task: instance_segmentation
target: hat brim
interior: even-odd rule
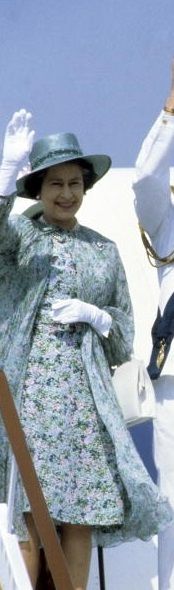
[[[16,181],[17,195],[22,197],[29,198],[33,198],[27,194],[25,187],[25,183],[27,179],[31,179],[35,177],[38,173],[49,168],[53,166],[60,165],[64,163],[68,163],[74,161],[83,160],[89,163],[93,166],[94,174],[95,172],[96,177],[93,183],[94,184],[104,176],[110,168],[112,163],[111,159],[108,155],[102,154],[104,155],[88,155],[90,156],[81,155],[77,157],[77,155],[68,158],[65,156],[60,158],[50,160],[49,167],[47,163],[47,165],[41,165],[31,172],[28,173],[21,177]]]

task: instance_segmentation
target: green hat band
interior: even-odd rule
[[[73,150],[63,149],[59,150],[56,150],[48,152],[47,155],[40,158],[35,159],[35,160],[32,164],[31,162],[32,169],[33,171],[36,167],[37,168],[43,164],[46,164],[48,160],[48,165],[50,159],[54,158],[54,156],[59,156],[59,158],[63,157],[66,155],[71,156],[75,156],[79,157],[83,155],[81,151],[79,150]]]

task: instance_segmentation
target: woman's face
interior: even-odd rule
[[[42,184],[40,196],[43,203],[44,215],[45,219],[50,223],[56,223],[61,227],[70,229],[76,224],[75,215],[80,207],[83,200],[84,190],[84,184],[82,171],[79,165],[75,163],[68,163],[50,167],[47,171]]]

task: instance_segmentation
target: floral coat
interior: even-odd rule
[[[121,364],[129,358],[132,351],[133,335],[133,321],[131,304],[124,270],[115,243],[86,227],[80,225],[76,233],[74,246],[78,281],[78,298],[108,311],[112,318],[112,324],[108,339],[100,337],[89,325],[85,324],[82,345],[82,356],[97,410],[109,433],[115,447],[117,467],[128,496],[130,508],[125,515],[124,525],[112,533],[105,534],[99,533],[95,541],[100,544],[111,545],[137,537],[146,539],[166,525],[172,518],[167,502],[159,497],[158,490],[149,477],[136,451],[130,435],[126,428],[116,397],[111,378],[111,370],[113,366]],[[4,370],[20,412],[20,401],[30,349],[30,340],[36,314],[49,280],[49,273],[52,250],[51,226],[44,227],[39,220],[29,219],[23,215],[8,217],[14,200],[9,197],[1,199],[0,216],[0,334],[0,366]],[[4,502],[7,486],[7,472],[8,442],[1,424],[0,494]]]

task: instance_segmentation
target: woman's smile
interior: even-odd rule
[[[84,192],[84,184],[82,171],[80,167],[77,163],[67,163],[69,164],[56,165],[49,168],[43,181],[40,196],[43,203],[44,215],[45,219],[50,223],[57,223],[60,227],[69,228],[73,227],[76,222],[75,215],[82,204]]]
[[[56,200],[55,205],[58,205],[59,207],[67,209],[72,207],[73,205],[74,207],[75,201],[69,202],[65,201],[61,202],[63,201],[57,201]]]

